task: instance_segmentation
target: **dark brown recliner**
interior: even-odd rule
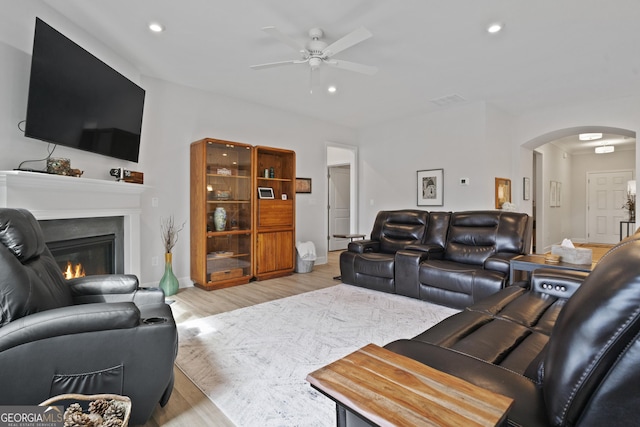
[[[67,393],[94,394],[110,393],[129,396],[132,402],[131,425],[145,424],[158,404],[165,405],[173,389],[173,366],[177,351],[177,331],[170,307],[164,301],[164,293],[158,288],[139,288],[137,277],[130,275],[89,276],[65,281],[57,264],[47,247],[37,220],[27,210],[2,208],[0,212],[0,385],[0,405],[36,405],[54,396]]]
[[[388,349],[487,389],[513,398],[515,403],[508,415],[508,425],[533,427],[554,426],[575,426],[588,427],[636,425],[640,416],[640,232],[624,240],[603,256],[589,275],[545,269],[535,270],[530,289],[508,287],[453,316],[448,318],[411,340],[399,340],[386,345]]]
[[[532,227],[531,218],[525,213],[493,210],[489,211],[477,211],[455,212],[451,214],[444,252],[438,257],[433,256],[431,246],[410,245],[396,255],[396,293],[440,304],[458,308],[464,308],[498,291],[507,285],[509,278],[510,259],[529,252],[531,240]]]
[[[395,255],[397,251],[413,244],[430,244],[438,247],[441,253],[444,247],[449,214],[445,212],[429,212],[418,210],[397,210],[395,211],[380,211],[376,218],[369,240],[355,241],[350,243],[347,251],[341,253],[340,260],[341,275],[343,283],[364,287],[384,292],[395,293]]]

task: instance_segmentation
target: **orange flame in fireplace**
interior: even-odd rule
[[[66,270],[62,272],[66,280],[85,276],[85,272],[83,267],[81,263],[74,265],[69,261],[68,260]]]

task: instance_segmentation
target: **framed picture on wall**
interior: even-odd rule
[[[432,169],[430,170],[425,170],[417,171],[417,206],[443,206],[443,194],[444,190],[443,169]]]
[[[504,203],[511,203],[511,180],[506,178],[499,178],[495,177],[495,209],[501,209]]]
[[[312,182],[311,178],[296,178],[295,185],[295,192],[298,193],[311,193],[312,186]]]
[[[530,193],[531,189],[530,178],[524,176],[523,181],[523,200],[530,200]]]
[[[558,199],[558,182],[554,181],[550,181],[549,198],[549,206],[551,207],[555,207],[559,206]]]

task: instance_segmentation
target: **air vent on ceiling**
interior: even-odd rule
[[[451,94],[453,95],[449,95],[431,100],[432,103],[439,107],[446,107],[461,103],[466,101],[464,98],[456,94]]]

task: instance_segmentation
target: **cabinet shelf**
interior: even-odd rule
[[[289,182],[293,181],[291,179],[283,178],[272,178],[258,177],[258,180],[265,181],[272,181],[285,182]]]
[[[252,202],[249,200],[207,200],[208,205],[209,204],[247,204]]]
[[[251,234],[251,230],[245,229],[237,229],[239,230],[235,230],[213,231],[208,231],[206,234],[207,237],[225,236],[230,235],[240,235],[244,234],[249,235]]]
[[[240,175],[229,175],[219,174],[207,173],[206,176],[209,177],[223,178],[240,179],[248,179],[252,178],[250,176]]]
[[[248,253],[239,253],[241,254],[223,255],[216,256],[209,254],[207,254],[207,259],[208,261],[219,260],[229,259],[247,257],[251,255]]]

